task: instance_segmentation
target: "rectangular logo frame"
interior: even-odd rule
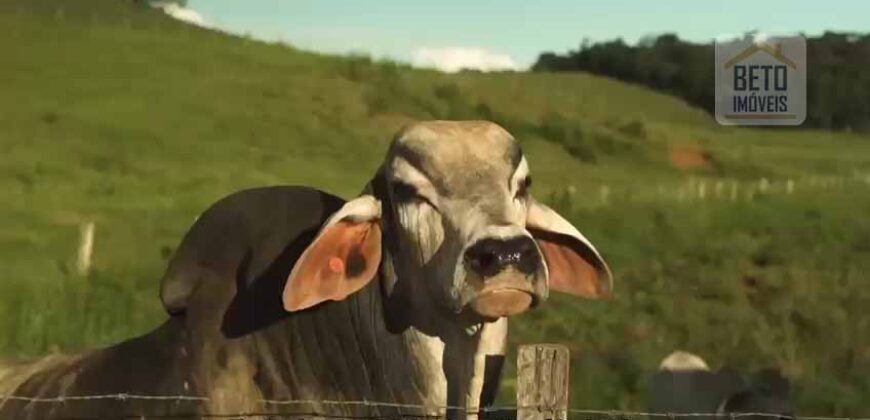
[[[758,126],[762,125],[783,126],[794,126],[802,124],[806,117],[806,79],[807,75],[806,52],[806,41],[802,36],[746,37],[727,40],[717,40],[715,44],[715,117],[720,124]]]

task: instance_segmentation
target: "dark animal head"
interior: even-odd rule
[[[791,396],[791,387],[789,382],[779,371],[772,369],[766,369],[758,372],[749,382],[747,386],[731,395],[723,402],[719,411],[724,414],[740,413],[744,414],[755,413],[761,413],[765,415],[753,416],[741,416],[752,420],[767,420],[772,419],[771,415],[779,416],[780,419],[789,419],[794,418],[794,408]]]

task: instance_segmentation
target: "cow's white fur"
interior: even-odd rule
[[[323,226],[321,229],[321,233],[327,228],[340,221],[361,222],[375,220],[381,218],[382,210],[381,202],[371,195],[363,195],[344,204],[341,209],[332,215]]]

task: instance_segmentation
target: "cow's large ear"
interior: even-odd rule
[[[287,311],[296,311],[305,309],[329,300],[342,300],[352,293],[362,288],[376,276],[381,259],[381,202],[370,195],[365,195],[348,202],[325,223],[316,237],[296,262],[287,279],[283,293],[283,305]]]
[[[604,260],[592,244],[573,226],[561,216],[547,206],[530,198],[527,219],[527,228],[536,241],[546,261],[549,275],[549,285],[551,289],[587,298],[607,298],[611,296],[612,288],[612,276],[609,268]]]

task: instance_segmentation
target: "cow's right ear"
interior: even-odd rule
[[[381,259],[382,246],[381,219],[381,202],[371,195],[363,195],[347,203],[328,219],[317,236],[297,260],[287,279],[283,292],[283,305],[286,311],[299,311],[329,300],[341,300],[362,288],[377,275]]]

